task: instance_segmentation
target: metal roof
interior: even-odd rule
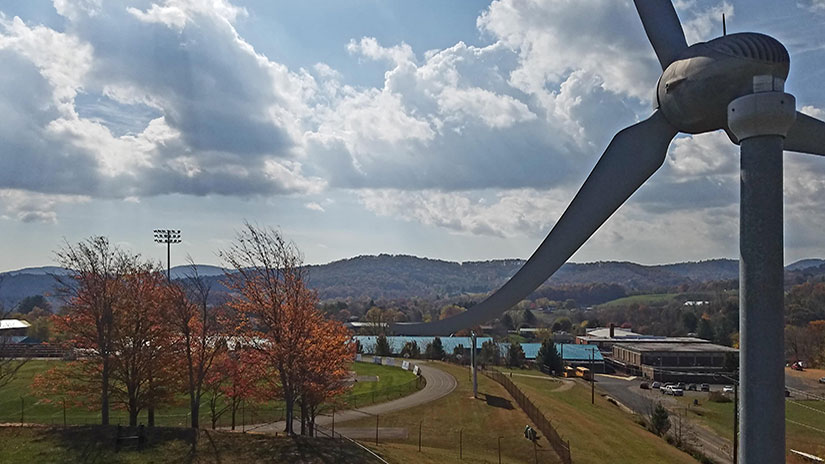
[[[422,353],[423,353],[427,345],[433,341],[436,337],[420,336],[388,336],[387,339],[393,353],[399,353],[403,347],[407,342],[415,341]],[[466,349],[470,349],[472,345],[471,337],[440,337],[444,349],[447,354],[451,354],[456,346],[461,345]],[[376,336],[354,336],[353,339],[359,341],[365,352],[374,352],[374,346],[378,337]],[[480,349],[482,344],[488,341],[492,341],[491,337],[477,337],[477,349]]]
[[[735,348],[709,343],[620,343],[613,346],[639,352],[668,352],[672,353],[681,352],[708,353],[717,352],[739,352]]]
[[[24,320],[14,319],[2,319],[0,322],[0,330],[24,329],[29,327],[30,323]]]
[[[581,362],[590,361],[591,353],[594,353],[594,362],[599,362],[603,361],[603,357],[599,349],[592,345],[568,344],[560,344],[556,343],[555,347],[564,361],[573,362]],[[542,343],[520,343],[525,355],[525,359],[532,360],[536,358]],[[510,343],[499,343],[502,356],[506,356]]]

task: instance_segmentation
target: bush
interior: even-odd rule
[[[657,435],[661,436],[667,432],[670,428],[669,414],[665,407],[660,403],[658,403],[655,408],[651,416],[650,423],[650,431]]]

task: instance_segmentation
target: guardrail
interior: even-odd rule
[[[572,460],[569,441],[563,440],[551,423],[523,392],[506,376],[500,372],[483,370],[483,373],[490,378],[501,384],[516,401],[530,419],[542,433],[548,441],[561,460],[563,464],[572,464]]]

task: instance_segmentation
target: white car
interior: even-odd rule
[[[730,385],[727,385],[722,388],[723,393],[733,393],[734,391],[734,387]]]
[[[670,395],[677,396],[684,396],[684,391],[683,389],[678,387],[679,386],[669,386],[666,391],[665,393]]]

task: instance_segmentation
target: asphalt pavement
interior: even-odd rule
[[[425,363],[417,363],[421,371],[421,375],[427,380],[424,388],[410,395],[395,400],[355,409],[336,411],[334,420],[336,424],[359,419],[381,415],[425,404],[438,399],[452,392],[457,387],[457,381],[452,375],[439,369],[433,365]],[[285,421],[261,424],[249,426],[246,430],[261,433],[270,433],[283,432],[285,428]],[[331,415],[319,415],[316,419],[316,424],[323,426],[331,425],[333,419]],[[295,427],[300,428],[300,420],[295,421]]]

